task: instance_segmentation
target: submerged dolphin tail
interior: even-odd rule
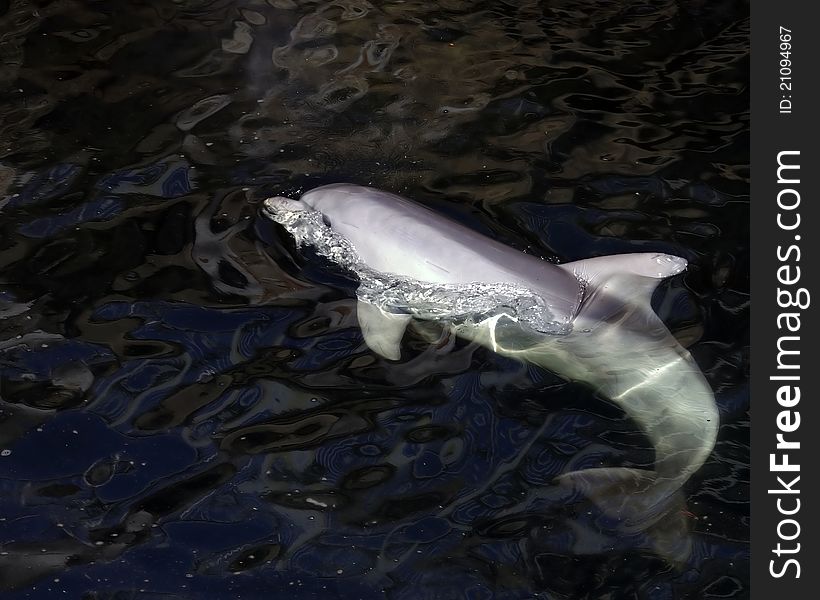
[[[688,557],[689,543],[682,508],[684,503],[681,488],[707,459],[715,443],[718,425],[718,414],[713,392],[689,352],[680,345],[651,307],[651,295],[660,281],[683,270],[686,260],[662,254],[611,255],[561,266],[588,283],[586,297],[577,317],[574,332],[564,341],[573,356],[583,356],[585,360],[573,369],[570,377],[587,383],[620,407],[645,433],[655,450],[654,467],[647,469],[604,467],[572,471],[556,477],[556,483],[572,488],[590,500],[607,516],[618,519],[626,530],[652,532],[654,550],[674,564]],[[544,356],[542,362],[548,367],[551,358]]]

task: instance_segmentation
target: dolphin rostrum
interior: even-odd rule
[[[503,355],[538,365],[570,380],[583,382],[619,406],[643,431],[655,449],[654,466],[648,470],[619,467],[584,468],[559,475],[555,482],[579,490],[605,512],[637,530],[648,530],[673,509],[681,486],[701,467],[715,444],[719,418],[713,392],[689,352],[682,347],[651,308],[651,296],[660,280],[684,271],[687,260],[663,253],[640,253],[605,256],[556,265],[518,251],[486,237],[419,204],[393,194],[362,186],[334,184],[308,191],[297,201],[280,197],[265,200],[264,212],[291,232],[300,244],[311,244],[326,257],[354,271],[359,278],[357,314],[366,344],[375,352],[389,359],[399,359],[403,332],[413,317],[438,321],[460,335]],[[659,545],[675,544],[670,538]]]

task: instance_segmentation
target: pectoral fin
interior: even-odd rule
[[[403,337],[407,325],[411,319],[410,315],[388,313],[376,306],[360,300],[357,305],[358,320],[367,346],[376,353],[391,360],[398,360],[401,354],[400,349],[400,343]]]

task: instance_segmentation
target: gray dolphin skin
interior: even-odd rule
[[[641,429],[655,448],[654,464],[645,469],[618,467],[583,468],[559,475],[554,483],[579,491],[609,516],[617,518],[625,528],[654,534],[654,550],[673,561],[688,555],[687,542],[681,540],[681,487],[702,465],[714,447],[719,419],[713,392],[689,352],[681,346],[650,307],[651,296],[659,281],[682,272],[688,263],[682,258],[660,253],[641,253],[605,256],[556,265],[507,247],[408,199],[376,189],[338,183],[308,191],[297,201],[279,197],[265,200],[264,212],[281,223],[283,214],[321,214],[322,222],[350,246],[360,281],[358,317],[368,347],[388,359],[399,359],[403,332],[414,317],[437,320],[462,337],[472,340],[499,354],[543,367],[564,378],[584,383],[620,407]],[[363,291],[373,277],[402,277],[428,289],[461,290],[478,285],[481,293],[501,283],[504,290],[522,290],[539,299],[543,323],[500,305],[497,310],[464,317],[464,307],[431,313],[420,307],[411,294],[399,295],[405,306],[379,302]]]

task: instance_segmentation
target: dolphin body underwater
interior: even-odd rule
[[[280,197],[266,199],[263,212],[294,235],[299,245],[312,244],[320,254],[356,273],[359,279],[357,314],[367,346],[387,359],[398,359],[404,330],[413,318],[435,320],[459,335],[503,355],[543,367],[565,379],[585,383],[621,408],[641,429],[655,449],[654,465],[647,469],[620,467],[585,468],[557,475],[555,483],[579,492],[629,532],[651,532],[653,551],[677,564],[688,557],[691,543],[683,532],[680,488],[702,465],[714,447],[719,422],[714,394],[689,352],[680,345],[651,307],[651,296],[659,281],[684,271],[687,260],[662,253],[637,253],[606,256],[555,265],[496,242],[413,201],[377,189],[337,183],[306,192],[298,201]]]

